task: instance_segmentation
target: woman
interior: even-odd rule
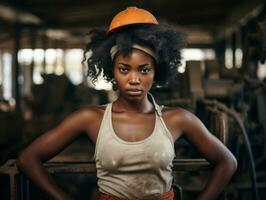
[[[106,80],[111,82],[113,86],[119,93],[117,100],[104,106],[92,106],[80,109],[69,116],[55,128],[44,134],[23,151],[18,160],[18,165],[37,186],[42,189],[49,198],[59,200],[70,200],[69,196],[56,185],[41,164],[54,156],[82,132],[86,132],[89,138],[96,144],[95,155],[100,199],[173,199],[171,167],[174,156],[174,142],[182,135],[198,149],[202,154],[214,167],[212,174],[205,188],[197,199],[204,200],[216,199],[230,179],[236,168],[236,160],[227,148],[209,132],[196,116],[182,108],[165,108],[157,105],[152,96],[148,93],[153,85],[166,83],[170,76],[176,73],[176,69],[180,62],[180,49],[183,43],[182,36],[175,28],[165,24],[159,24],[154,16],[146,10],[130,7],[115,16],[107,33],[101,30],[91,31],[91,40],[88,44],[85,52],[89,55],[86,59],[88,67],[88,73],[94,83],[101,72]]]

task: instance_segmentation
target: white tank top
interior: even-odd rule
[[[135,142],[129,142],[120,138],[115,133],[113,128],[111,115],[112,111],[112,103],[107,104],[97,138],[94,157],[96,163],[98,182],[99,192],[111,195],[124,199],[142,199],[167,192],[171,189],[172,181],[172,162],[175,156],[174,145],[173,139],[163,120],[161,112],[162,107],[157,105],[152,96],[151,96],[156,110],[155,119],[155,126],[152,134],[143,140]]]

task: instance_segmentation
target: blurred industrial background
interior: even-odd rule
[[[94,87],[86,76],[86,70],[82,65],[83,49],[88,38],[86,34],[94,27],[107,26],[114,15],[128,6],[135,6],[149,10],[160,20],[165,20],[176,25],[187,34],[187,47],[182,51],[183,65],[178,68],[175,84],[154,88],[152,92],[159,104],[184,107],[197,115],[205,124],[235,155],[239,164],[238,169],[220,199],[245,200],[266,199],[266,32],[266,8],[263,0],[145,0],[140,1],[104,0],[0,0],[0,200],[40,200],[44,199],[37,189],[16,167],[16,159],[20,151],[37,137],[56,125],[67,115],[83,106],[95,104],[104,104],[115,99],[116,95],[111,89],[110,85],[100,80]],[[60,185],[75,199],[83,200],[94,199],[96,188],[95,166],[92,161],[94,146],[88,138],[80,137],[53,159],[46,163],[46,167]],[[193,200],[203,187],[212,167],[182,138],[175,143],[177,156],[174,162],[174,174],[176,199]]]

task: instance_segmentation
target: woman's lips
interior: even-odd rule
[[[142,94],[142,90],[127,90],[127,92],[128,94],[133,96],[137,96]]]

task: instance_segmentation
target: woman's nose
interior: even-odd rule
[[[129,79],[129,83],[132,84],[139,84],[140,83],[140,79],[138,73],[134,72],[133,71],[130,75]]]

